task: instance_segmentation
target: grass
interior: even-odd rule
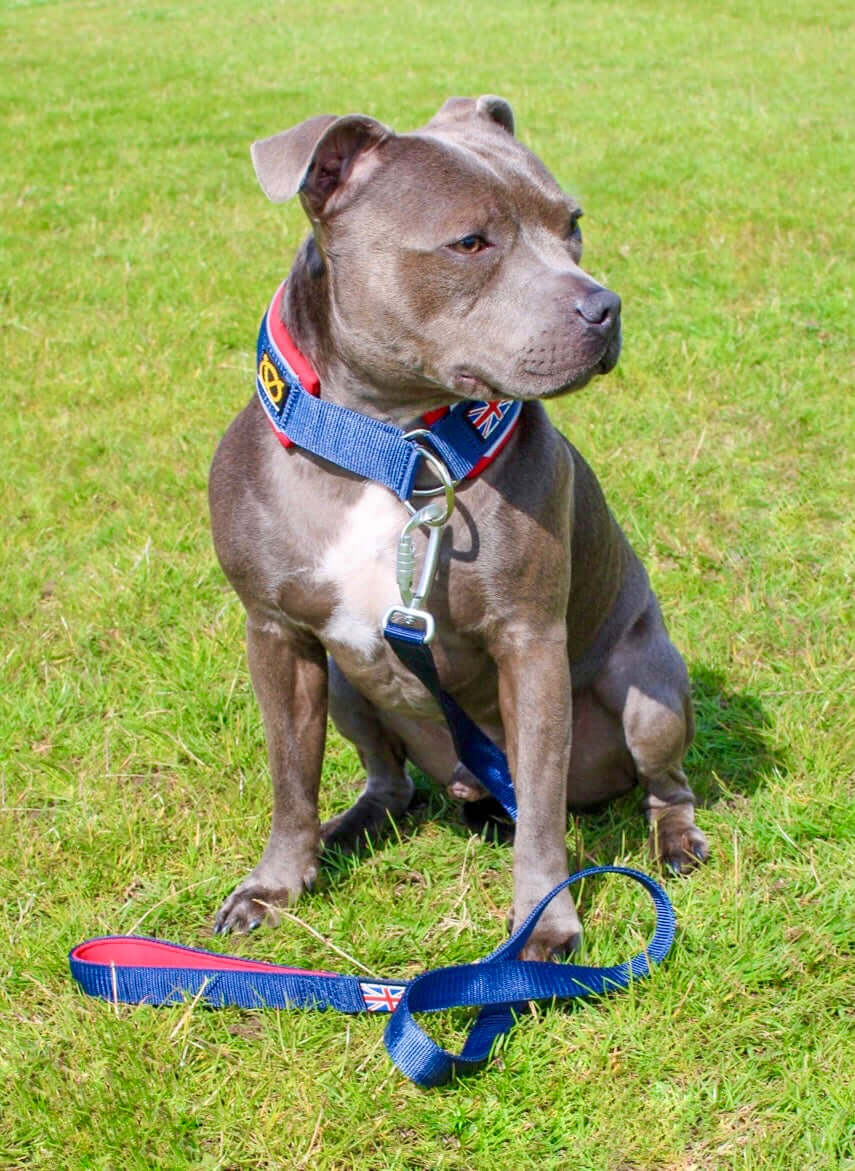
[[[852,1167],[851,913],[852,747],[851,413],[852,17],[843,2],[672,3],[370,4],[116,4],[7,1],[3,6],[2,326],[3,691],[0,703],[0,932],[0,1166],[16,1168],[578,1168],[589,1171]],[[414,1089],[385,1061],[379,1021],[320,1015],[113,1008],[80,996],[67,974],[66,950],[87,935],[134,930],[207,946],[213,910],[258,855],[270,809],[261,728],[244,665],[240,608],[214,564],[204,496],[207,465],[219,435],[250,393],[256,320],[304,230],[298,207],[272,208],[254,186],[246,144],[319,111],[366,111],[403,130],[422,123],[449,93],[501,92],[515,105],[521,134],[586,205],[586,263],[625,298],[625,356],[610,378],[554,408],[554,418],[595,465],[615,510],[647,565],[693,677],[700,727],[689,765],[714,857],[701,875],[669,885],[681,929],[676,950],[652,980],[605,1002],[533,1012],[480,1076],[428,1094]],[[478,957],[500,941],[511,886],[509,849],[469,837],[440,795],[428,793],[410,822],[359,861],[334,864],[296,912],[329,946],[294,921],[225,946],[244,955],[344,969],[333,944],[385,975]],[[644,901],[615,881],[588,888],[582,902],[591,959],[614,960],[636,947],[650,924]],[[646,864],[636,797],[568,827],[571,858]],[[343,808],[359,781],[356,754],[333,736],[325,760],[324,811]]]

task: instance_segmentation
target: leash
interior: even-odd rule
[[[573,874],[547,894],[506,942],[476,963],[428,970],[412,980],[366,979],[322,970],[306,970],[224,955],[144,937],[110,936],[86,940],[69,952],[70,971],[85,993],[116,1003],[175,1004],[190,999],[213,1007],[334,1009],[343,1013],[373,1012],[389,1014],[383,1041],[392,1060],[405,1075],[422,1087],[438,1086],[485,1063],[496,1040],[512,1028],[516,1015],[528,1002],[589,997],[616,991],[649,974],[671,949],[675,933],[675,914],[665,891],[649,876],[625,866],[596,866]],[[317,377],[284,330],[279,311],[284,284],[263,319],[258,341],[257,390],[269,420],[284,446],[300,446],[357,474],[386,484],[412,512],[399,537],[396,575],[402,602],[386,610],[382,633],[397,657],[427,687],[446,719],[460,760],[515,821],[517,809],[507,758],[442,687],[430,647],[436,624],[426,605],[437,570],[442,529],[453,514],[456,483],[477,474],[505,445],[518,419],[522,403],[462,403],[410,433],[319,399]],[[610,967],[521,961],[517,958],[547,906],[562,890],[584,879],[604,874],[624,875],[643,886],[653,902],[657,924],[647,948],[628,961]],[[431,1040],[414,1016],[452,1008],[479,1009],[461,1052],[452,1054]],[[421,573],[416,581],[415,529],[428,528],[428,542]],[[415,475],[423,461],[435,472],[436,487],[414,490]],[[409,503],[411,496],[440,496],[418,509]]]
[[[421,1087],[439,1086],[456,1075],[474,1071],[488,1059],[494,1040],[509,1031],[526,1002],[596,996],[624,988],[650,972],[667,954],[674,939],[675,917],[668,896],[654,880],[639,871],[619,866],[600,866],[581,870],[554,888],[505,943],[478,962],[426,971],[410,981],[370,980],[324,971],[309,971],[215,953],[143,937],[111,936],[84,941],[69,952],[70,971],[85,993],[115,1003],[175,1004],[191,999],[212,1007],[334,1009],[343,1013],[373,1012],[390,1014],[383,1039],[388,1053],[400,1071]],[[546,906],[561,890],[583,879],[609,873],[624,875],[643,885],[652,899],[656,914],[656,929],[646,949],[625,963],[601,967],[516,960]],[[461,1052],[453,1055],[431,1039],[414,1018],[414,1014],[463,1007],[480,1009]]]

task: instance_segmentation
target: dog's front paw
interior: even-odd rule
[[[257,928],[266,921],[275,926],[279,921],[279,910],[296,902],[304,890],[311,889],[318,868],[312,864],[297,881],[267,881],[256,870],[251,873],[232,893],[224,902],[215,918],[214,934],[244,934]]]
[[[540,918],[527,942],[520,952],[518,958],[527,961],[539,961],[560,960],[574,953],[579,949],[582,939],[581,925],[571,897],[566,890],[554,900]],[[508,932],[512,933],[516,925],[521,925],[528,913],[519,916],[513,909],[508,915]],[[563,898],[565,905],[552,908]]]
[[[665,812],[660,816],[651,830],[649,842],[651,854],[664,867],[676,874],[687,873],[706,861],[709,856],[709,848],[704,834],[694,823],[691,809],[687,812],[679,806]]]

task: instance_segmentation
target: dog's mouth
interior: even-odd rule
[[[451,388],[462,397],[482,400],[511,399],[527,400],[550,399],[581,390],[595,377],[609,373],[616,366],[621,350],[621,332],[619,326],[609,339],[598,359],[580,370],[571,372],[565,368],[521,365],[512,386],[501,385],[479,372],[460,367],[453,373]]]

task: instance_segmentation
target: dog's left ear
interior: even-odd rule
[[[452,121],[467,121],[474,117],[479,117],[494,122],[513,136],[515,130],[514,115],[510,104],[503,98],[493,95],[482,95],[477,99],[453,97],[446,101],[431,121],[430,125],[438,125]]]

